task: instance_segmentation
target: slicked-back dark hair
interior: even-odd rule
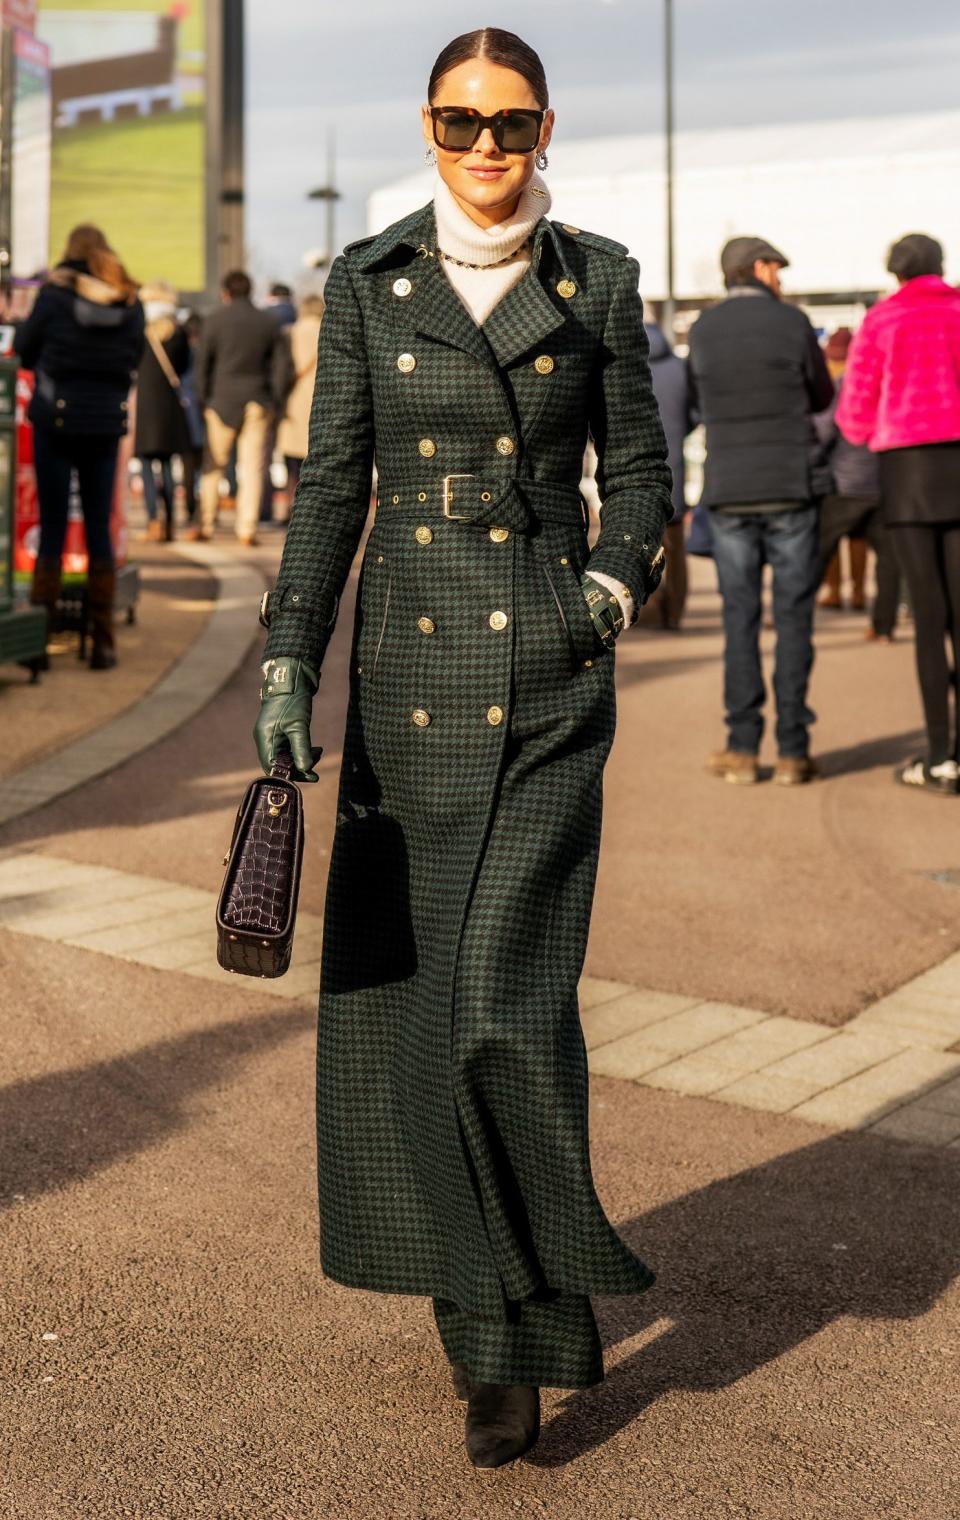
[[[540,109],[547,109],[549,102],[548,89],[543,65],[537,53],[516,34],[492,27],[475,30],[455,38],[440,53],[431,72],[428,88],[428,102],[433,103],[444,75],[459,65],[479,58],[483,58],[520,74],[529,85]]]

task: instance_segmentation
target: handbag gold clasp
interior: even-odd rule
[[[277,790],[270,790],[267,794],[267,800],[272,810],[280,811],[278,810],[288,803],[288,796],[285,791]]]

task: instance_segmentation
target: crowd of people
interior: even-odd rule
[[[958,792],[957,668],[960,663],[960,294],[943,280],[943,251],[934,239],[914,233],[894,244],[887,263],[900,288],[869,311],[857,335],[841,327],[822,346],[803,311],[781,299],[780,277],[789,259],[763,238],[734,237],[721,252],[726,298],[704,311],[689,331],[689,358],[679,358],[657,320],[647,321],[652,380],[665,430],[673,479],[674,519],[666,528],[667,572],[659,589],[640,612],[641,625],[679,630],[687,593],[687,552],[713,555],[723,604],[727,743],[708,758],[710,772],[736,784],[757,782],[766,702],[760,648],[763,571],[771,567],[776,644],[776,782],[795,785],[814,778],[807,693],[814,655],[813,619],[817,588],[825,586],[821,606],[840,606],[839,548],[849,541],[855,605],[863,605],[866,545],[875,551],[876,592],[867,637],[892,641],[904,585],[912,611],[929,748],[896,771],[901,783],[952,795]],[[109,669],[116,659],[112,627],[114,572],[109,526],[119,440],[128,428],[131,383],[136,379],[133,453],[139,462],[148,539],[173,537],[178,464],[190,539],[211,540],[223,500],[234,499],[237,542],[252,547],[274,511],[273,462],[282,454],[291,502],[305,455],[324,298],[309,295],[296,311],[289,287],[276,283],[258,308],[248,274],[232,271],[223,281],[221,306],[205,318],[179,312],[176,290],[161,281],[138,288],[97,227],[78,226],[16,338],[21,363],[37,374],[31,409],[42,525],[31,599],[54,613],[72,477],[76,471],[88,542],[92,669]],[[702,422],[706,441],[703,493],[687,526],[683,441]]]
[[[244,548],[256,545],[261,524],[272,521],[274,504],[273,463],[277,449],[283,450],[290,495],[307,451],[308,420],[323,300],[319,294],[306,298],[298,315],[289,286],[273,284],[264,307],[254,305],[249,275],[234,270],[223,279],[220,308],[205,317],[180,309],[176,289],[160,280],[138,288],[98,227],[83,224],[71,232],[63,255],[42,286],[29,316],[17,325],[15,344],[22,367],[36,374],[30,412],[41,528],[30,599],[45,608],[52,624],[61,588],[61,563],[73,481],[78,488],[89,556],[87,604],[91,635],[90,668],[105,671],[117,662],[112,620],[116,573],[110,528],[120,442],[129,429],[143,493],[146,539],[162,540],[174,537],[178,483],[182,488],[189,539],[210,541],[224,499],[236,506],[235,535]]]
[[[841,606],[837,559],[841,539],[850,540],[855,602],[862,601],[866,544],[876,553],[876,596],[866,637],[885,643],[893,640],[903,584],[913,613],[918,672],[927,730],[927,751],[897,768],[897,782],[946,795],[957,795],[960,757],[958,674],[960,667],[960,293],[943,279],[943,249],[928,235],[910,234],[892,245],[887,265],[899,289],[869,310],[857,335],[842,327],[822,347],[805,313],[781,299],[780,274],[790,261],[763,238],[731,238],[720,255],[727,297],[702,313],[690,330],[689,359],[678,359],[658,325],[648,324],[652,377],[666,431],[674,476],[675,512],[665,582],[641,614],[641,622],[678,629],[686,590],[685,551],[713,554],[717,569],[725,632],[724,689],[728,742],[708,758],[708,769],[726,781],[751,785],[759,779],[765,696],[760,649],[763,573],[770,566],[777,645],[774,679],[777,757],[773,780],[785,785],[808,782],[818,773],[810,751],[811,710],[806,699],[814,655],[813,619],[817,588],[825,583],[824,606]],[[700,421],[705,427],[704,489],[686,540],[677,516],[683,509],[683,438]]]

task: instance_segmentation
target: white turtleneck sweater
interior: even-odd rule
[[[515,213],[509,220],[490,227],[483,227],[474,222],[461,207],[444,181],[437,175],[434,199],[438,249],[461,263],[440,259],[440,265],[459,298],[478,325],[482,325],[498,303],[523,276],[530,264],[531,250],[529,243],[539,220],[548,214],[551,206],[550,193],[540,176],[535,173],[521,194]],[[593,578],[616,595],[622,609],[626,627],[632,623],[635,611],[634,600],[626,587],[615,579],[592,571]]]

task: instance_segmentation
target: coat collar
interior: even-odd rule
[[[418,274],[410,273],[415,287],[410,314],[420,333],[473,354],[488,363],[491,353],[501,367],[542,341],[565,322],[567,316],[549,297],[540,273],[545,258],[551,276],[571,276],[562,239],[549,221],[542,219],[535,229],[530,269],[499,303],[480,328],[460,301],[433,253],[436,247],[436,223],[432,201],[368,241],[352,248],[354,262],[360,270],[372,271],[381,266],[397,268],[397,255],[405,256],[404,263],[416,258]]]

